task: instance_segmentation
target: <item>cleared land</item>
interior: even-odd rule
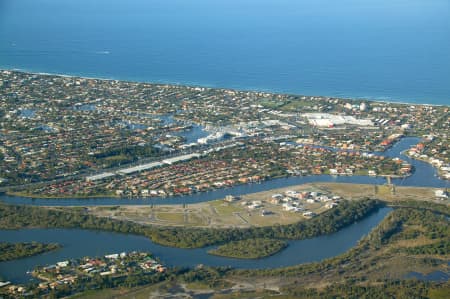
[[[322,189],[318,189],[310,185],[302,185],[289,188],[285,188],[251,194],[243,196],[239,199],[233,202],[228,202],[224,200],[217,200],[195,204],[181,205],[131,206],[133,205],[121,206],[108,206],[86,207],[88,213],[102,217],[110,217],[116,219],[133,221],[144,224],[150,224],[166,226],[218,227],[236,227],[267,226],[292,223],[307,219],[302,212],[285,211],[281,204],[275,204],[270,202],[272,195],[290,190],[295,191],[305,191],[326,192]],[[327,210],[324,203],[320,202],[310,203],[303,203],[304,208],[316,214],[319,214]],[[255,201],[260,201],[262,206],[251,210],[248,205]],[[263,209],[267,213],[263,215]]]
[[[440,188],[418,187],[407,187],[397,186],[379,185],[357,184],[326,183],[325,183],[316,183],[312,185],[320,189],[337,195],[347,199],[360,199],[366,197],[378,198],[382,200],[389,201],[414,200],[421,201],[433,201],[450,204],[449,200],[442,201],[436,198],[435,193]]]
[[[239,200],[232,202],[221,200],[185,205],[129,206],[110,206],[86,207],[88,213],[98,216],[131,221],[144,224],[151,224],[165,226],[217,227],[235,227],[268,226],[279,224],[287,224],[309,219],[301,212],[285,211],[281,204],[274,204],[270,202],[273,194],[282,194],[287,191],[310,192],[318,192],[332,196],[339,196],[345,199],[357,200],[367,197],[373,197],[388,201],[409,200],[442,201],[436,199],[434,191],[438,189],[415,187],[405,187],[381,185],[349,184],[332,183],[314,183],[288,187],[250,194],[242,196]],[[327,210],[323,202],[308,203],[302,202],[304,208],[318,215]],[[255,201],[261,201],[261,207],[254,209],[249,209],[248,204]],[[263,215],[263,210],[270,213]],[[448,198],[444,203],[450,204]]]

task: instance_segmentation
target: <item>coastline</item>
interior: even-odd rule
[[[165,85],[195,88],[203,88],[219,90],[224,90],[244,92],[265,93],[292,96],[300,96],[323,98],[334,98],[355,101],[365,101],[377,103],[383,103],[403,105],[416,105],[438,107],[444,107],[449,105],[442,104],[426,103],[416,102],[412,102],[400,100],[395,100],[394,98],[380,99],[383,97],[371,96],[352,96],[328,95],[324,94],[318,95],[305,94],[290,92],[279,90],[273,90],[253,88],[240,88],[216,86],[205,83],[198,83],[167,81],[158,81],[134,80],[110,77],[84,75],[82,74],[71,74],[55,72],[45,72],[19,68],[6,68],[0,65],[0,71],[7,71],[46,76],[55,76],[69,78],[79,78],[95,80],[110,81],[120,81],[130,83],[140,83],[160,86]]]

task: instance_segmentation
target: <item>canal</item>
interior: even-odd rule
[[[352,183],[359,184],[385,184],[387,180],[383,177],[355,176],[310,175],[312,176],[295,176],[264,181],[259,183],[239,185],[233,187],[215,190],[208,192],[199,193],[183,196],[175,196],[162,198],[158,197],[154,198],[97,198],[89,199],[67,198],[37,199],[35,198],[1,195],[0,200],[7,203],[16,204],[22,204],[42,206],[85,206],[90,205],[94,206],[105,205],[132,205],[185,204],[189,204],[208,201],[223,198],[227,195],[232,195],[239,196],[247,194],[309,183],[320,182]],[[412,175],[404,178],[392,179],[392,183],[399,186],[433,187],[438,188],[445,188],[449,186],[449,182],[438,177],[436,169],[428,163],[412,159],[402,154],[403,151],[418,143],[420,139],[415,137],[402,138],[402,139],[382,154],[388,157],[398,157],[413,165],[415,170]]]

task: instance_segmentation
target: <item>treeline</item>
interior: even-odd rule
[[[413,280],[395,280],[391,281],[383,281],[365,285],[350,281],[342,284],[332,284],[323,289],[307,288],[300,287],[296,284],[292,284],[282,287],[281,291],[286,294],[298,298],[310,299],[337,298],[353,298],[357,299],[364,298],[403,298],[407,299],[414,298],[447,298],[450,293],[450,287],[449,283],[442,284],[436,283]]]
[[[450,254],[450,227],[448,224],[448,217],[444,215],[427,210],[416,210],[402,208],[392,215],[395,216],[396,226],[402,226],[407,225],[409,229],[395,229],[399,233],[389,237],[395,240],[415,240],[420,237],[433,241],[431,244],[396,249],[409,254],[418,255],[446,255]]]
[[[428,201],[419,201],[407,200],[404,200],[400,201],[394,201],[389,203],[390,206],[395,207],[409,208],[427,210],[450,216],[450,206],[448,205],[436,203]]]
[[[129,146],[124,146],[120,148],[113,148],[107,149],[102,152],[93,154],[93,158],[100,159],[107,158],[112,156],[116,156],[123,155],[132,158],[137,158],[138,156],[145,157],[155,156],[160,153],[160,150],[156,148],[152,145],[139,146],[131,145],[127,145]]]
[[[231,269],[232,268],[226,267],[218,267],[200,266],[194,269],[189,269],[185,268],[178,271],[177,281],[186,283],[190,283],[197,282],[205,284],[212,288],[224,288],[233,286],[225,278]]]
[[[444,215],[427,210],[407,209],[403,208],[398,210],[394,215],[396,217],[396,221],[402,223],[407,223],[410,229],[406,230],[402,230],[399,234],[392,236],[395,239],[413,240],[421,236],[425,237],[432,240],[436,240],[442,238],[450,238],[450,227],[448,224],[448,217]]]
[[[60,246],[59,244],[53,243],[48,244],[35,242],[15,243],[0,242],[0,262],[22,258],[40,254],[46,252],[58,249]]]
[[[405,220],[401,215],[403,211],[399,209],[390,214],[374,229],[372,231],[367,237],[368,241],[367,245],[374,249],[380,249],[382,245],[385,245],[390,239],[394,235],[402,230],[402,227]]]
[[[218,248],[208,251],[209,254],[215,255],[235,258],[252,259],[256,259],[266,257],[275,254],[283,249],[288,246],[287,242],[281,240],[277,240],[261,238],[251,239],[230,242],[220,246]]]
[[[161,153],[159,149],[150,144],[150,145],[139,146],[131,145],[125,146],[118,148],[113,148],[107,149],[102,152],[94,154],[94,155],[89,157],[89,160],[96,163],[101,162],[104,167],[114,167],[125,164],[135,162],[140,158],[156,157],[160,155]]]
[[[407,248],[406,247],[403,251],[409,254],[418,255],[428,254],[429,255],[446,255],[450,254],[450,240],[441,240],[441,241],[431,244]]]
[[[382,203],[372,198],[358,201],[342,201],[338,207],[329,210],[310,220],[287,225],[279,225],[267,227],[238,228],[224,229],[201,228],[167,227],[150,226],[106,218],[101,218],[86,214],[83,209],[73,210],[58,210],[27,206],[17,206],[0,204],[0,228],[45,227],[98,229],[117,232],[137,234],[146,236],[157,243],[169,246],[185,248],[195,248],[225,243],[231,241],[260,238],[275,239],[304,239],[335,232],[363,218],[380,207]]]

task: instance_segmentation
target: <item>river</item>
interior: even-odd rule
[[[26,283],[33,277],[25,273],[40,265],[49,265],[61,261],[89,256],[100,256],[113,253],[136,251],[150,251],[167,266],[192,267],[201,264],[212,266],[229,266],[237,268],[246,268],[251,269],[284,267],[309,262],[318,261],[341,254],[356,245],[358,241],[380,222],[392,209],[386,207],[381,209],[360,221],[344,228],[335,233],[304,240],[289,241],[289,246],[281,252],[266,258],[255,260],[236,259],[214,256],[207,253],[212,247],[208,247],[196,249],[184,249],[162,246],[154,243],[146,237],[141,236],[81,229],[36,229],[0,230],[0,240],[7,242],[24,242],[28,241],[49,242],[56,242],[62,245],[62,249],[31,257],[0,263],[0,276],[16,283]]]
[[[141,250],[150,251],[162,260],[164,264],[171,266],[194,266],[200,264],[215,266],[231,266],[237,268],[269,268],[290,266],[307,262],[318,261],[341,254],[356,245],[357,241],[377,225],[387,214],[392,209],[388,208],[383,208],[359,222],[351,225],[335,233],[310,239],[297,241],[289,241],[289,247],[273,256],[257,260],[247,260],[233,259],[209,255],[207,252],[211,247],[196,249],[185,249],[166,247],[156,244],[144,237],[132,235],[76,229],[40,229],[0,230],[0,240],[10,242],[38,241],[43,242],[56,242],[62,245],[62,249],[32,257],[0,263],[0,275],[14,282],[27,282],[31,277],[25,273],[38,265],[46,265],[71,258],[77,258],[85,256],[97,256],[124,251]],[[240,195],[312,182],[331,182],[377,184],[385,184],[385,179],[380,177],[358,176],[337,176],[322,175],[318,176],[290,177],[262,182],[258,184],[241,185],[226,189],[220,189],[215,191],[184,196],[162,198],[130,199],[102,198],[94,199],[36,199],[20,197],[6,196],[0,197],[3,202],[15,204],[58,206],[150,204],[172,204],[201,202],[225,197],[227,194]],[[408,137],[402,139],[382,154],[389,157],[399,157],[409,162],[415,167],[415,171],[411,176],[401,179],[392,179],[393,184],[404,186],[448,187],[448,182],[439,178],[435,169],[430,165],[421,161],[413,160],[403,155],[402,152],[419,142],[420,138]]]

